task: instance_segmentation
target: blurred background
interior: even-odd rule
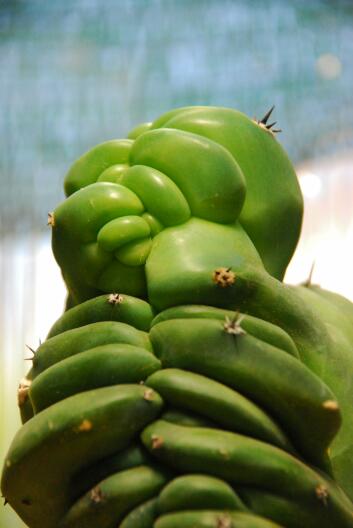
[[[278,137],[296,166],[306,204],[302,241],[287,274],[286,281],[296,283],[306,279],[314,260],[313,281],[353,299],[353,95],[353,5],[352,1],[296,0],[287,2],[275,0],[63,0],[56,2],[41,0],[0,0],[0,424],[0,463],[19,424],[16,401],[17,383],[29,368],[30,352],[25,345],[36,348],[62,310],[65,292],[57,267],[51,254],[47,215],[63,198],[62,185],[63,177],[73,160],[95,144],[111,138],[123,137],[138,122],[151,120],[172,107],[197,104],[231,106],[259,119],[275,103],[274,115],[283,131]],[[24,526],[10,508],[0,505],[0,528],[19,528]]]

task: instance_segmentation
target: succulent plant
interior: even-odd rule
[[[209,273],[220,267],[230,268],[234,271],[246,269],[264,270],[281,280],[298,240],[302,218],[302,198],[294,170],[286,154],[270,130],[236,110],[222,108],[197,107],[180,109],[166,114],[152,123],[132,132],[133,139],[108,141],[92,149],[75,162],[65,178],[65,190],[68,197],[49,217],[53,230],[53,252],[62,270],[74,304],[103,292],[119,291],[147,299],[160,311],[170,305],[203,301],[209,304],[225,304],[224,295],[216,294],[220,288],[214,288],[213,296],[207,299]]]
[[[45,342],[35,351],[32,368],[18,390],[23,425],[16,436],[6,457],[2,480],[2,494],[30,528],[267,528],[353,528],[353,488],[351,386],[353,363],[351,352],[353,307],[349,301],[311,285],[293,287],[280,282],[298,241],[302,216],[302,199],[294,170],[268,122],[272,110],[261,120],[253,120],[232,109],[198,107],[173,110],[151,123],[138,126],[127,139],[105,142],[85,154],[73,165],[65,179],[66,200],[50,214],[54,252],[68,287],[70,307],[52,327]]]

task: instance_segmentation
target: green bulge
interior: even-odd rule
[[[313,517],[317,522],[314,528],[320,528],[323,519],[340,528],[351,528],[353,524],[352,504],[335,483],[284,451],[266,443],[233,433],[213,429],[185,427],[159,420],[149,425],[142,433],[142,441],[156,459],[169,467],[185,473],[203,473],[223,479],[233,484],[255,486],[267,492],[273,492],[302,504],[313,512]],[[323,493],[328,500],[324,504],[322,498]]]
[[[353,353],[352,349],[353,337],[353,327],[351,313],[353,304],[342,297],[316,287],[296,287],[295,292],[314,312],[319,313],[333,344],[330,349],[330,353],[319,358],[321,362],[321,377],[335,393],[342,412],[342,426],[338,434],[333,441],[330,452],[334,474],[349,495],[353,500],[353,415],[352,411],[353,393],[352,373],[353,369]]]
[[[71,488],[75,490],[75,495],[78,497],[85,493],[89,489],[93,488],[97,483],[114,474],[121,471],[139,466],[151,464],[151,458],[148,453],[140,443],[131,443],[128,447],[100,460],[85,468],[74,476],[71,482]]]
[[[161,231],[162,231],[164,227],[158,219],[150,213],[146,212],[142,214],[142,217],[146,220],[150,227],[151,233],[153,237]]]
[[[6,457],[2,481],[2,493],[23,520],[31,528],[57,528],[59,520],[65,515],[76,496],[76,490],[71,483],[73,477],[84,468],[128,446],[139,431],[160,414],[162,405],[160,397],[150,389],[147,396],[145,387],[138,385],[119,385],[85,392],[63,400],[40,413],[26,423],[17,434]]]
[[[120,291],[127,294],[144,299],[147,299],[147,289],[144,265],[144,260],[147,256],[144,250],[143,253],[144,257],[139,264],[133,256],[134,261],[132,266],[121,261],[113,260],[102,272],[97,282],[98,292]],[[77,295],[82,296],[80,300],[85,300],[87,297],[84,288]],[[138,251],[137,259],[140,252]],[[148,254],[150,249],[148,248]]]
[[[72,506],[67,514],[59,524],[58,527],[63,528],[116,528],[117,525],[131,509],[143,502],[154,497],[167,481],[167,475],[160,470],[147,466],[140,466],[138,467],[119,472],[111,476],[100,482],[83,496]]]
[[[164,129],[148,131],[137,138],[132,148],[130,159],[131,165],[145,165],[153,168],[165,174],[178,186],[188,202],[191,212],[195,216],[216,222],[229,223],[237,219],[244,202],[246,188],[243,175],[237,163],[227,150],[215,142],[196,134],[178,130]]]
[[[303,200],[294,169],[284,150],[271,132],[239,111],[228,108],[206,107],[189,107],[165,114],[153,123],[152,128],[163,127],[191,132],[214,141],[223,146],[234,158],[239,165],[245,177],[247,189],[245,203],[240,215],[240,221],[258,250],[269,273],[281,279],[298,242],[302,220]]]
[[[178,226],[168,228],[156,235],[150,254],[146,263],[146,272],[149,302],[159,311],[163,310],[171,306],[187,304],[208,304],[225,308],[231,307],[234,303],[234,280],[226,287],[219,286],[215,279],[215,271],[220,268],[229,270],[235,278],[235,284],[238,271],[246,269],[263,271],[263,264],[254,246],[239,222],[224,225],[197,218],[192,218],[187,222]]]
[[[151,375],[146,381],[146,385],[150,386],[158,392],[165,402],[181,409],[190,410],[208,418],[226,430],[234,431],[267,441],[289,451],[293,451],[291,444],[275,422],[263,411],[249,400],[237,392],[222,384],[206,377],[179,369],[165,369]]]
[[[213,511],[203,510],[205,511],[188,511],[173,513],[161,516],[152,527],[155,528],[239,528],[284,528],[278,524],[255,515],[243,512],[235,512]]]
[[[113,253],[102,248],[97,242],[98,233],[104,225],[117,218],[127,216],[140,216],[144,211],[143,205],[139,199],[130,189],[114,183],[104,182],[98,182],[79,190],[58,206],[52,214],[52,246],[55,258],[59,262],[73,302],[78,303],[98,295],[105,290],[109,292],[118,291],[144,298],[146,288],[144,270],[142,266],[131,270],[123,264],[116,261]],[[113,271],[116,276],[114,281],[109,281],[109,288],[104,288],[107,278]],[[148,230],[148,224],[142,219],[145,225]]]
[[[174,110],[140,130],[133,140],[114,140],[97,146],[74,163],[65,180],[66,191],[71,196],[53,212],[50,223],[53,227],[53,249],[74,303],[79,303],[104,291],[117,291],[149,299],[159,311],[172,303],[200,302],[222,306],[218,289],[207,286],[207,276],[220,266],[231,267],[236,271],[264,265],[271,274],[281,279],[297,242],[302,216],[302,199],[292,166],[280,145],[267,128],[233,109],[196,107]],[[138,216],[134,241],[127,246],[116,250],[123,216]],[[233,224],[238,218],[246,235],[230,237],[226,230],[216,230],[217,224]],[[146,233],[141,234],[143,219],[147,221],[153,237],[165,226],[169,233],[153,241]],[[206,230],[190,221],[190,213],[197,220],[209,220]],[[140,216],[148,214],[151,222]],[[170,229],[177,224],[182,230]],[[95,239],[100,229],[99,244]],[[254,263],[255,253],[259,259]],[[146,263],[147,281],[144,268]]]
[[[127,383],[138,383],[145,380],[148,376],[160,368],[160,363],[153,354],[142,348],[127,344],[107,344],[87,350],[58,362],[37,376],[32,383],[29,389],[29,396],[35,413],[67,397],[83,391],[106,386]]]
[[[340,423],[339,409],[332,393],[326,385],[304,365],[295,358],[279,349],[248,335],[233,335],[227,332],[220,320],[184,319],[174,319],[157,324],[152,328],[150,335],[154,351],[161,361],[163,368],[178,368],[192,371],[214,379],[240,392],[261,406],[275,418],[298,450],[306,456],[315,464],[322,465],[326,455],[327,447],[338,430]]]
[[[352,364],[350,351],[351,333],[351,326],[347,318],[351,312],[342,306],[347,307],[347,301],[335,298],[337,304],[333,304],[332,295],[322,293],[315,295],[302,287],[288,286],[267,275],[250,270],[237,272],[235,282],[232,287],[233,309],[246,312],[282,327],[291,337],[295,343],[303,362],[330,387],[339,403],[343,408],[343,422],[333,444],[334,475],[353,499],[352,462],[350,450],[352,434],[351,421],[345,416],[351,416],[350,375]],[[323,301],[325,296],[330,298],[330,306]],[[228,297],[225,293],[225,299],[228,305]]]
[[[166,421],[180,425],[190,426],[195,427],[200,427],[217,428],[216,424],[210,420],[205,418],[202,416],[192,412],[183,410],[173,407],[169,407],[161,416],[162,419]]]
[[[51,328],[47,337],[49,338],[71,329],[102,321],[117,321],[129,324],[140,330],[147,331],[149,330],[153,316],[153,312],[151,307],[147,302],[131,296],[111,293],[99,296],[84,302],[66,311],[56,322]]]
[[[119,179],[119,183],[134,191],[144,205],[146,210],[161,222],[164,226],[177,225],[188,220],[191,214],[189,205],[183,194],[179,188],[170,177],[155,169],[142,165],[135,165],[123,173]]]
[[[21,423],[25,423],[26,422],[33,417],[34,413],[32,405],[30,400],[28,396],[26,396],[22,402],[19,402],[19,410],[21,419]]]
[[[340,313],[343,314],[343,319],[348,318],[353,325],[353,303],[348,299],[341,295],[324,289],[317,285],[311,284],[306,286],[309,289],[318,295],[325,299],[338,310],[340,310]]]
[[[239,312],[217,308],[212,306],[198,305],[183,305],[167,309],[155,316],[151,324],[153,326],[158,323],[166,320],[182,318],[183,319],[189,318],[194,319],[198,318],[205,319],[218,319],[225,323],[226,318],[231,321],[241,321],[241,327],[245,332],[250,334],[257,338],[285,351],[294,356],[300,358],[295,343],[291,338],[282,328],[267,321],[245,314],[240,314]]]
[[[129,164],[116,164],[110,166],[102,172],[96,181],[99,182],[105,181],[106,182],[118,183],[121,175],[125,170],[129,168]]]
[[[85,318],[89,319],[88,311],[90,304],[80,314],[80,306],[75,307],[73,321],[70,320],[70,309],[63,317],[63,324],[58,320],[58,333],[44,342],[37,350],[33,359],[33,366],[25,380],[28,385],[40,374],[53,365],[72,356],[101,345],[116,343],[125,343],[151,351],[151,345],[147,334],[125,323],[117,321],[101,321],[82,326],[75,327],[78,324],[85,322]],[[20,395],[19,389],[19,404],[22,422],[28,421],[33,415],[33,409],[31,401],[28,397],[28,388]],[[148,311],[138,314],[138,310],[135,317],[142,322],[140,317],[149,317]],[[55,395],[50,396],[44,387],[44,399],[55,397]],[[99,304],[98,311],[102,318],[105,312]],[[130,310],[126,310],[125,317],[130,321],[131,314]],[[64,330],[72,323],[74,328]],[[145,302],[144,309],[148,306]]]
[[[299,528],[297,527],[313,528],[317,527],[322,528],[332,528],[331,519],[326,519],[325,515],[313,511],[312,506],[303,505],[283,497],[252,488],[240,489],[241,496],[252,511],[257,514],[265,517],[274,518],[287,528]],[[323,511],[329,499],[325,497],[325,492],[323,492],[322,499],[322,509]]]
[[[136,267],[137,266],[142,266],[145,264],[150,252],[152,245],[152,240],[149,236],[129,243],[123,246],[116,251],[115,250],[115,255],[116,259],[126,266]]]
[[[197,475],[188,475],[178,477],[167,484],[163,489],[158,497],[157,508],[160,514],[183,510],[202,510],[207,505],[208,509],[223,510],[235,510],[246,511],[247,509],[239,498],[229,484],[217,478],[199,474]]]
[[[69,196],[81,188],[90,184],[96,182],[102,172],[112,165],[119,164],[124,164],[128,162],[129,157],[133,141],[124,139],[126,140],[113,140],[102,143],[93,148],[84,154],[72,165],[65,178],[64,186],[66,195]]]
[[[98,346],[115,343],[124,343],[151,350],[151,346],[147,334],[125,323],[113,321],[102,321],[69,330],[50,338],[41,345],[37,350],[33,359],[32,378],[36,377],[37,375],[56,363],[71,356]]]
[[[152,125],[152,122],[143,122],[145,123],[141,123],[133,128],[129,133],[128,136],[129,139],[135,139],[140,135],[144,133],[150,129]]]
[[[156,508],[157,499],[152,499],[146,502],[145,502],[138,506],[129,513],[124,519],[119,526],[119,528],[153,528],[154,521],[157,515]]]
[[[119,184],[107,182],[101,182],[92,184],[75,193],[60,204],[54,211],[53,237],[64,239],[68,237],[75,238],[78,243],[85,244],[96,240],[98,231],[107,223],[115,218],[130,215],[140,215],[144,210],[143,204],[133,191]]]
[[[104,250],[112,252],[120,248],[126,244],[138,239],[146,237],[150,235],[150,228],[148,223],[140,216],[124,216],[110,221],[103,226],[98,233],[97,238],[97,242]]]

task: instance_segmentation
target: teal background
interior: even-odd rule
[[[252,116],[260,117],[275,103],[275,117],[283,131],[279,138],[295,163],[311,162],[324,164],[329,157],[349,156],[353,145],[353,5],[351,1],[215,0],[18,0],[0,0],[0,297],[0,456],[1,460],[19,424],[16,406],[16,385],[28,368],[26,343],[35,348],[44,337],[51,323],[61,313],[64,294],[58,271],[50,256],[49,235],[46,225],[47,213],[63,198],[62,185],[63,176],[73,160],[90,147],[107,139],[124,136],[137,123],[148,120],[173,107],[196,104],[219,105],[235,107]],[[330,180],[325,208],[319,207],[315,227],[352,203],[352,178],[348,184],[343,170],[342,185],[345,190],[338,202],[333,200]],[[23,526],[9,507],[0,507],[0,528],[16,528]],[[342,216],[342,230],[348,217]]]
[[[6,232],[10,230],[44,229],[46,211],[52,209],[60,198],[62,177],[71,162],[86,149],[108,138],[124,136],[137,122],[149,120],[170,108],[190,104],[221,105],[235,107],[252,116],[261,117],[273,103],[277,106],[275,115],[283,131],[280,139],[294,161],[323,155],[353,145],[353,116],[352,93],[353,67],[353,3],[339,1],[225,0],[65,0],[54,2],[43,0],[16,1],[0,0],[0,88],[1,116],[0,123],[1,151],[0,159],[1,229]],[[336,55],[341,64],[341,74],[331,80],[318,73],[317,62],[322,54]]]

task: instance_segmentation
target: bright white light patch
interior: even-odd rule
[[[338,57],[332,54],[323,54],[317,59],[316,64],[316,69],[318,73],[321,77],[325,79],[330,80],[334,79],[340,76],[342,71],[342,66],[341,62]]]
[[[320,178],[317,174],[310,172],[304,172],[299,175],[299,181],[301,189],[303,194],[306,198],[313,199],[317,197],[320,193],[322,188],[322,182]]]

